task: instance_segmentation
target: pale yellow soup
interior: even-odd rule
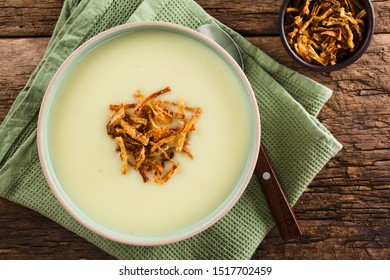
[[[223,59],[203,44],[186,36],[167,31],[152,30],[125,34],[110,40],[96,48],[81,60],[69,74],[61,85],[51,113],[49,140],[50,155],[57,177],[66,193],[80,210],[104,227],[122,233],[145,235],[167,233],[182,229],[204,219],[226,200],[239,179],[248,156],[250,137],[249,107],[242,95],[247,94],[242,84]],[[194,156],[193,160],[181,155],[175,155],[175,159],[180,165],[173,177],[163,185],[157,185],[151,180],[147,183],[143,183],[141,176],[131,168],[125,176],[121,172],[121,160],[116,150],[116,143],[106,134],[106,125],[112,113],[109,109],[109,104],[135,101],[132,94],[138,89],[147,94],[165,87],[170,86],[172,91],[159,98],[169,100],[185,99],[187,106],[203,107],[203,112],[197,122],[197,130],[190,135],[190,150]]]

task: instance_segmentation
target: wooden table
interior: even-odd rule
[[[292,61],[283,48],[277,33],[277,16],[281,0],[256,1],[252,0],[233,1],[215,0],[199,0],[198,2],[206,11],[245,36],[253,43],[279,62],[304,74],[334,90],[334,94],[320,114],[319,119],[344,146],[343,150],[317,175],[294,208],[304,232],[304,237],[298,240],[282,241],[275,227],[267,236],[253,255],[253,259],[390,259],[390,74],[390,0],[373,1],[376,17],[376,33],[368,50],[358,62],[344,70],[328,74],[308,72]],[[0,123],[4,119],[13,102],[43,55],[62,6],[62,0],[0,0]],[[112,257],[81,238],[33,211],[0,198],[0,259],[111,259]]]

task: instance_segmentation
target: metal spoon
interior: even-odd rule
[[[198,31],[209,38],[215,42],[220,46],[237,62],[240,67],[244,70],[244,63],[240,52],[234,40],[224,31],[220,28],[214,25],[210,24],[206,24],[197,28],[197,32]]]
[[[262,187],[268,203],[282,238],[286,240],[290,238],[294,238],[302,235],[302,232],[296,218],[273,169],[267,156],[263,146],[261,143],[258,160],[255,169],[255,173]],[[205,35],[214,41],[229,53],[242,69],[244,69],[244,63],[240,52],[235,42],[227,33],[217,26],[210,24],[206,24],[198,27],[197,31]]]

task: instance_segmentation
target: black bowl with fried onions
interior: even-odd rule
[[[318,72],[330,72],[340,70],[350,65],[360,58],[369,46],[374,32],[375,20],[373,7],[370,0],[284,0],[281,6],[279,17],[279,32],[282,43],[286,50],[293,59],[301,65],[310,70]]]

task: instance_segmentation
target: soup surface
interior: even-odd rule
[[[159,30],[147,30],[140,32],[127,33],[109,40],[95,48],[81,59],[66,76],[58,88],[58,95],[52,108],[48,136],[50,156],[57,177],[67,195],[79,209],[98,223],[111,230],[133,235],[151,235],[177,231],[205,218],[226,199],[240,178],[248,155],[250,138],[249,103],[241,96],[246,94],[243,84],[223,59],[208,47],[194,39],[174,32]],[[180,165],[173,177],[163,185],[158,185],[151,181],[144,183],[137,171],[130,168],[125,176],[121,172],[121,160],[116,150],[116,143],[106,134],[106,125],[112,113],[109,109],[109,104],[136,102],[132,94],[138,89],[147,94],[160,89],[170,85],[172,92],[162,95],[160,99],[176,101],[183,97],[188,106],[202,107],[203,111],[197,122],[197,130],[190,135],[190,150],[194,156],[192,160],[185,156],[175,154],[175,159]]]

